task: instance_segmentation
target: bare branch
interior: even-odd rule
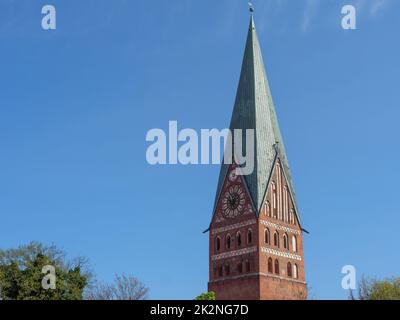
[[[98,283],[88,292],[87,297],[88,300],[146,300],[148,293],[149,289],[135,277],[124,274],[120,275],[116,275],[113,284]]]

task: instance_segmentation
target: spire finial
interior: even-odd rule
[[[250,2],[248,2],[250,12],[253,13],[255,9],[254,10],[254,5]]]

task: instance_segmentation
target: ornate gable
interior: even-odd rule
[[[278,159],[271,175],[270,182],[263,201],[263,205],[260,211],[260,218],[266,217],[276,219],[288,224],[296,225],[300,227],[300,223],[298,218],[296,206],[291,191],[290,185],[287,180],[284,167],[279,159]]]
[[[229,168],[218,199],[212,223],[212,225],[225,224],[229,224],[255,216],[255,210],[246,184],[242,176],[236,174],[237,165],[234,162]]]

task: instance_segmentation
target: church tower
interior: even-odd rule
[[[254,171],[248,175],[235,175],[236,164],[222,164],[217,190],[212,219],[209,229],[209,291],[215,292],[217,300],[233,300],[307,299],[307,289],[305,277],[302,235],[304,231],[301,225],[291,174],[265,70],[254,21],[252,14],[250,23],[238,89],[230,126],[230,130],[239,129],[253,129],[255,137],[254,156]]]

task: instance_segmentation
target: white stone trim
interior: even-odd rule
[[[211,257],[212,261],[220,260],[221,259],[230,258],[232,257],[255,252],[257,251],[257,246],[253,246],[253,247],[246,248],[234,251],[226,252],[216,255],[214,255]]]
[[[263,247],[261,247],[261,252],[277,256],[291,259],[301,261],[302,259],[303,258],[299,255],[293,254],[288,252],[284,252],[269,248]]]
[[[218,228],[214,229],[211,230],[211,234],[213,235],[236,229],[244,227],[258,223],[256,219],[252,219],[243,222],[228,226]]]
[[[301,235],[301,232],[298,230],[283,226],[276,224],[265,220],[261,220],[260,218],[261,225],[262,224],[266,226],[272,227],[278,230],[282,230],[283,231],[292,233],[297,235]]]

